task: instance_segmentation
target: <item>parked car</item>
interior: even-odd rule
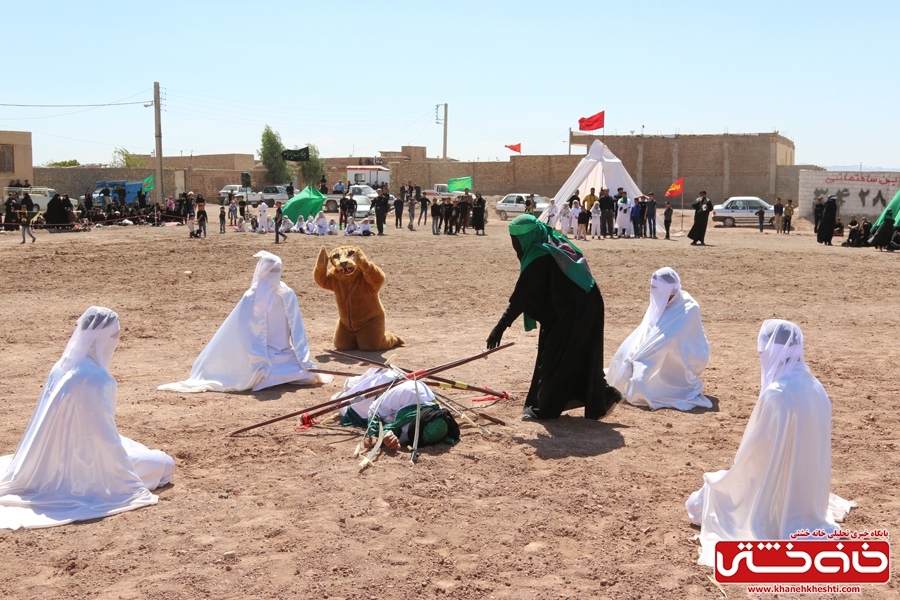
[[[244,197],[248,203],[256,208],[262,199],[262,194],[252,191],[252,189],[233,184],[231,185],[226,185],[223,189],[218,192],[218,200],[220,205],[228,205],[228,193],[232,192],[234,195],[236,203],[242,197]]]
[[[424,190],[430,200],[436,198],[441,202],[445,198],[449,198],[451,199],[458,198],[464,195],[464,191],[449,191],[449,187],[448,184],[435,183],[432,189]],[[470,191],[474,198],[474,192]]]
[[[286,186],[282,186],[265,186],[261,193],[261,199],[266,202],[267,206],[272,207],[276,201],[280,201],[284,204],[290,199],[288,195]]]
[[[358,213],[362,198],[366,198],[370,202],[377,196],[377,192],[371,186],[362,184],[364,185],[351,185],[347,190],[348,197],[351,192],[358,204]],[[338,212],[341,194],[328,194],[323,208],[325,212]],[[390,195],[391,207],[393,204],[394,196]]]
[[[2,201],[4,201],[9,197],[10,193],[16,194],[19,201],[23,199],[25,193],[28,193],[35,206],[36,211],[41,210],[41,207],[46,207],[50,199],[57,194],[57,190],[50,188],[33,186],[29,188],[7,187],[3,189],[3,194]]]
[[[758,225],[759,221],[756,213],[760,206],[764,207],[766,215],[763,220],[771,226],[774,222],[774,210],[772,206],[758,197],[739,196],[728,198],[723,204],[714,206],[712,216],[713,222],[721,222],[727,227],[732,227],[738,224],[745,224]]]
[[[529,193],[513,193],[507,195],[497,203],[495,211],[501,220],[506,220],[512,216],[513,218],[525,212],[525,200]],[[539,216],[550,204],[540,196],[536,194],[534,196],[534,215]]]

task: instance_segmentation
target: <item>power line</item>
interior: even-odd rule
[[[0,103],[0,106],[9,107],[30,107],[53,108],[72,108],[95,107],[115,106],[126,105],[145,104],[153,100],[144,100],[146,101],[126,102],[119,102],[99,104],[66,104],[68,105],[58,104],[54,105],[48,104],[12,104]]]

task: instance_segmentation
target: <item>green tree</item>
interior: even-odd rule
[[[269,180],[273,183],[279,184],[292,181],[294,177],[294,171],[286,162],[281,155],[284,149],[280,134],[272,130],[270,126],[266,125],[262,133],[261,140],[261,147],[258,151],[261,161],[266,169]]]
[[[124,148],[116,148],[113,153],[112,158],[110,163],[110,167],[117,168],[144,168],[145,166],[144,161],[137,155],[131,153]]]
[[[51,161],[47,162],[44,166],[49,167],[65,167],[80,166],[80,162],[76,159],[68,159],[70,160],[56,161]]]
[[[316,145],[309,143],[309,156],[310,160],[307,162],[298,162],[299,169],[306,185],[316,185],[320,179],[326,172],[325,164],[324,160],[319,157],[319,152]]]

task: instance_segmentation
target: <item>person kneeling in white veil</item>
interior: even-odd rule
[[[763,323],[758,339],[761,367],[761,393],[749,419],[731,469],[704,474],[704,485],[687,499],[686,508],[692,523],[701,527],[699,564],[713,566],[716,540],[789,540],[791,534],[804,530],[811,532],[819,528],[831,533],[855,504],[830,493],[831,481],[831,403],[822,385],[810,372],[803,359],[803,335],[798,325],[782,320],[768,320]]]
[[[262,250],[253,256],[259,258],[253,277],[251,286],[194,362],[189,380],[158,386],[159,390],[186,392],[216,391],[221,392],[258,390],[286,383],[299,384],[325,383],[333,379],[329,376],[309,373],[308,369],[314,368],[300,310],[295,292],[281,281],[282,261],[278,256]]]
[[[117,384],[107,371],[120,336],[118,316],[108,308],[90,307],[80,318],[60,360],[52,368],[37,406],[14,454],[0,457],[0,527],[9,529],[49,527],[77,521],[99,518],[157,503],[159,498],[149,492],[169,482],[176,468],[173,459],[161,451],[153,450],[119,434],[115,422]]]
[[[679,276],[673,269],[666,267],[655,272],[651,277],[650,304],[640,325],[621,345],[610,364],[607,379],[609,384],[617,388],[632,405],[648,407],[653,410],[661,408],[672,408],[685,411],[697,407],[712,407],[711,401],[702,394],[703,385],[700,379],[709,361],[710,351],[701,320],[699,304],[686,292],[682,290]]]

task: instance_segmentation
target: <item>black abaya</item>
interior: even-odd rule
[[[564,274],[551,256],[545,255],[533,260],[520,275],[507,310],[500,322],[508,326],[524,312],[540,324],[536,363],[524,410],[525,416],[541,419],[556,419],[568,407],[585,406],[585,418],[601,418],[621,396],[615,389],[608,386],[603,371],[603,350],[604,306],[601,294],[596,284],[587,293]]]
[[[483,198],[479,198],[474,201],[472,209],[472,217],[471,226],[476,231],[483,231],[485,226],[484,223],[485,205],[486,203]]]
[[[825,202],[822,217],[818,226],[817,239],[819,243],[823,243],[831,245],[834,233],[837,208],[835,199],[830,199]]]
[[[705,236],[708,224],[709,217],[712,212],[713,206],[709,199],[699,199],[691,205],[695,209],[694,221],[693,225],[688,234],[688,238],[692,239],[694,242],[705,243]]]
[[[886,217],[873,236],[870,246],[879,248],[888,246],[894,234],[894,220],[890,217]]]

